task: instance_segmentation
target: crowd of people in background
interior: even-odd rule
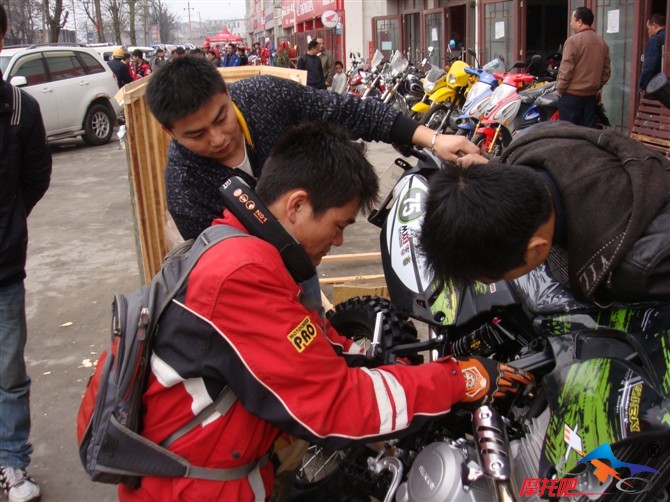
[[[346,92],[346,76],[343,72],[343,64],[339,61],[334,61],[330,52],[325,49],[323,37],[319,37],[309,42],[308,53],[298,59],[296,48],[283,41],[275,52],[267,43],[264,47],[258,42],[254,42],[250,48],[240,44],[212,44],[208,41],[204,42],[203,46],[192,49],[181,46],[172,49],[169,56],[164,48],[159,46],[151,59],[146,59],[142,49],[135,49],[132,54],[119,47],[113,51],[113,59],[108,63],[115,75],[120,87],[150,74],[164,64],[189,54],[207,59],[216,67],[232,67],[250,65],[269,65],[288,68],[305,69],[304,62],[309,60],[312,64],[308,70],[308,85],[323,88],[329,88],[338,93]]]

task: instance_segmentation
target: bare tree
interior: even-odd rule
[[[166,4],[164,4],[162,0],[152,0],[152,10],[150,18],[151,24],[157,24],[159,28],[159,37],[161,42],[165,43],[173,40],[177,26],[177,18],[175,14],[170,11]]]
[[[53,12],[49,0],[44,0],[44,13],[49,34],[49,42],[54,43],[58,42],[61,29],[65,26],[69,13],[69,11],[63,9],[63,0],[54,0],[53,5]]]
[[[122,44],[122,34],[124,30],[124,19],[123,4],[121,0],[107,0],[105,5],[109,15],[110,13],[112,29],[114,33],[114,37],[117,44]]]
[[[93,0],[92,6],[90,0],[84,0],[83,5],[84,11],[89,20],[92,22],[96,29],[96,34],[97,42],[102,43],[106,43],[102,13],[101,0]]]
[[[38,42],[37,33],[37,28],[40,24],[42,11],[41,0],[25,0],[18,2],[10,2],[5,4],[5,8],[8,18],[8,27],[6,35],[6,44],[30,44]]]
[[[135,23],[136,19],[136,6],[137,0],[125,0],[128,7],[129,34],[130,38],[130,45],[135,46],[137,45],[136,36]]]
[[[107,41],[105,37],[105,26],[102,17],[102,5],[100,4],[100,0],[93,0],[93,4],[90,0],[84,0],[82,3],[83,8],[87,18],[95,26],[96,42],[104,43]]]

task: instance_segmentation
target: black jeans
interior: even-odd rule
[[[563,94],[559,99],[559,116],[560,120],[565,120],[574,124],[594,128],[596,127],[596,120],[598,103],[597,96],[578,96],[567,94]]]

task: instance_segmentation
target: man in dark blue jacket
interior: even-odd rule
[[[646,25],[650,37],[645,50],[643,65],[640,76],[638,88],[640,92],[645,90],[648,83],[655,75],[661,72],[662,64],[662,54],[666,35],[665,26],[665,16],[661,14],[656,13],[651,15]]]
[[[146,95],[147,103],[153,115],[171,137],[165,174],[165,185],[168,209],[183,239],[195,238],[223,213],[224,203],[218,189],[231,175],[242,175],[250,185],[254,185],[272,148],[288,128],[307,122],[326,121],[342,126],[356,139],[430,148],[435,154],[448,161],[456,161],[458,153],[475,153],[478,149],[464,136],[440,134],[403,115],[392,106],[373,100],[364,100],[349,94],[341,95],[304,86],[291,80],[265,75],[240,80],[227,85],[216,68],[203,58],[187,57],[161,67],[148,84]],[[183,93],[184,86],[188,86],[190,93]]]
[[[26,372],[24,353],[26,340],[25,293],[24,285],[27,242],[27,216],[49,187],[52,162],[38,103],[30,96],[4,81],[0,73],[0,363],[0,485],[4,485],[10,501],[30,501],[40,499],[40,487],[24,471],[30,461],[31,446],[29,442],[30,422],[29,398],[30,380]],[[4,9],[0,3],[0,51],[3,46],[2,40],[7,28],[7,17]]]
[[[128,65],[123,62],[125,51],[121,46],[113,50],[112,60],[108,62],[108,65],[116,77],[120,89],[125,85],[132,82],[134,80],[130,72]]]

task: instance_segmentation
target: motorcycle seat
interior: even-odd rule
[[[533,88],[521,91],[519,93],[522,103],[526,103],[526,104],[535,102],[538,98],[547,94],[555,90],[555,83],[553,82],[548,84]]]
[[[555,91],[538,97],[535,102],[538,106],[543,107],[558,108],[558,102],[559,98],[558,93]]]

